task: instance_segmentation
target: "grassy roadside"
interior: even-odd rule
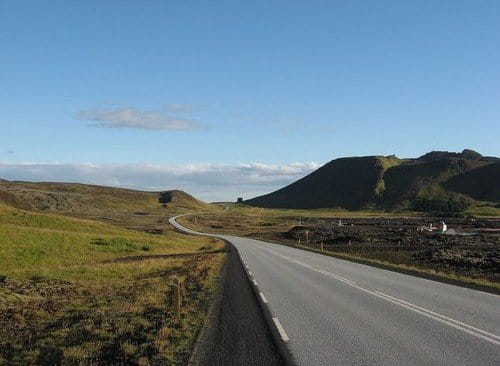
[[[219,250],[224,246],[220,240],[183,235],[171,229],[165,224],[159,234],[127,229],[99,221],[79,219],[57,215],[26,211],[0,204],[0,324],[0,365],[49,364],[126,364],[147,365],[158,364],[183,365],[188,358],[204,319],[225,254]],[[173,322],[172,285],[176,278],[183,280],[185,293],[182,309],[182,328]],[[143,225],[157,225],[157,219],[168,220],[169,212],[156,204],[152,213],[142,209],[139,219]],[[127,209],[121,208],[116,215],[125,218]]]
[[[500,284],[494,277],[481,275],[467,269],[456,271],[453,267],[443,266],[430,262],[414,261],[412,252],[416,247],[409,247],[407,251],[405,247],[390,249],[359,246],[343,246],[341,251],[338,245],[325,246],[322,252],[319,242],[305,245],[304,239],[301,245],[295,240],[288,239],[284,234],[293,227],[298,226],[314,225],[319,221],[330,218],[375,218],[394,219],[403,216],[413,219],[420,219],[415,213],[393,214],[383,212],[365,211],[352,212],[333,210],[286,210],[264,209],[239,205],[229,204],[230,211],[194,217],[183,217],[179,221],[187,226],[200,231],[231,234],[250,237],[297,247],[327,255],[387,269],[462,285],[475,287],[496,292],[500,289]],[[426,246],[416,250],[427,250]]]

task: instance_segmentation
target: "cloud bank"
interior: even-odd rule
[[[202,123],[195,120],[170,116],[160,111],[153,111],[141,110],[133,108],[120,108],[116,109],[94,109],[82,110],[76,113],[75,118],[79,120],[91,121],[90,125],[94,127],[109,128],[125,128],[149,130],[192,130],[201,129],[205,127]]]
[[[241,196],[246,199],[278,189],[308,174],[321,165],[312,161],[308,163],[293,163],[282,165],[274,165],[262,163],[234,164],[236,165],[203,163],[183,165],[123,164],[89,164],[49,163],[0,163],[0,178],[11,180],[73,182],[103,185],[144,190],[154,190],[181,189],[207,201],[232,201]]]

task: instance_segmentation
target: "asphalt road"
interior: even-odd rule
[[[298,365],[500,365],[500,296],[402,274],[284,246],[246,238],[207,234],[228,240],[236,247],[260,293],[275,318],[275,324]],[[183,227],[172,218],[171,223],[179,229],[194,234],[201,234]]]

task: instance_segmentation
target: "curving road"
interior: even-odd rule
[[[265,302],[273,315],[274,324],[297,364],[306,366],[325,365],[500,365],[500,296],[411,276],[355,263],[289,247],[241,237],[198,233],[177,223],[174,216],[169,222],[178,229],[192,234],[219,237],[231,242],[237,249],[261,295],[260,300]]]

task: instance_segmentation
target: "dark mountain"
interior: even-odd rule
[[[290,208],[340,208],[355,210],[370,208],[385,209],[402,209],[450,211],[460,211],[467,207],[475,200],[499,202],[499,189],[500,159],[492,157],[485,157],[472,150],[465,150],[461,153],[434,151],[414,159],[399,159],[394,156],[377,156],[341,158],[333,160],[307,176],[275,192],[245,201],[246,204],[263,207]]]
[[[465,194],[475,199],[483,201],[500,202],[500,162],[495,162],[466,172],[462,174],[453,177],[443,185],[449,190]]]
[[[342,207],[349,209],[357,209],[374,200],[384,189],[383,177],[385,170],[392,166],[399,164],[400,160],[394,157],[370,156],[366,157],[352,157],[333,160],[304,178],[280,190],[245,202],[249,204],[264,207],[305,208]]]

